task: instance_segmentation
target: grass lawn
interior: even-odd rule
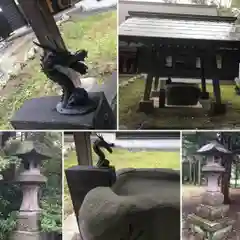
[[[227,114],[223,116],[209,117],[203,110],[195,109],[187,109],[183,111],[182,109],[163,109],[156,111],[151,115],[147,115],[143,113],[137,112],[138,108],[138,104],[143,96],[144,84],[144,80],[137,80],[128,85],[119,89],[119,123],[121,126],[125,126],[130,129],[135,129],[139,127],[144,122],[146,127],[157,128],[173,128],[180,129],[201,128],[208,129],[233,128],[240,127],[240,97],[236,95],[234,89],[233,85],[221,85],[222,97],[223,101],[228,103],[227,110]],[[212,97],[213,93],[212,85],[209,84],[207,87]]]
[[[82,49],[86,49],[88,52],[88,57],[87,61],[89,69],[89,74],[87,75],[97,77],[100,82],[106,77],[108,77],[111,72],[116,69],[116,59],[117,55],[116,42],[117,41],[116,36],[117,12],[109,12],[107,13],[99,14],[82,19],[71,19],[60,27],[65,42],[71,51]],[[9,81],[4,89],[0,90],[1,99],[0,100],[0,129],[10,129],[12,128],[9,122],[15,111],[19,109],[26,100],[36,97],[51,95],[55,95],[59,90],[57,86],[47,79],[45,75],[40,71],[39,56],[38,56],[33,60],[28,62],[27,66],[15,77],[9,80]]]
[[[137,152],[130,152],[124,149],[114,149],[113,155],[106,152],[106,156],[116,168],[117,169],[133,167],[136,168],[165,168],[180,169],[180,152],[158,152],[154,151],[154,152],[147,151],[147,152],[143,151]],[[68,189],[67,183],[65,178],[64,185],[64,207],[65,217],[72,213],[73,209]],[[77,164],[76,153],[73,151],[69,153],[67,158],[64,162],[64,168],[66,169]],[[93,153],[94,165],[97,160],[97,154]]]

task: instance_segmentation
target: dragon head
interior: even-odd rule
[[[113,152],[112,147],[114,147],[114,145],[115,144],[106,142],[102,135],[98,134],[96,134],[99,140],[99,146],[100,146],[104,148],[110,153],[111,153]]]

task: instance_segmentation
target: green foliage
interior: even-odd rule
[[[10,234],[15,228],[16,227],[17,211],[20,207],[21,191],[19,186],[14,184],[8,184],[4,183],[6,184],[1,184],[0,191],[0,240],[7,240]]]
[[[11,167],[11,165],[15,165],[15,169],[19,168],[20,167],[21,161],[17,156],[10,156],[12,155],[8,153],[6,146],[10,147],[13,143],[14,145],[15,140],[11,139],[7,141],[5,147],[1,149],[0,150],[0,181],[2,177],[1,173]]]
[[[45,199],[47,200],[42,200],[41,203],[43,210],[41,214],[41,228],[43,232],[56,232],[61,233],[62,227],[62,208],[58,206],[61,206],[57,199],[56,198],[57,202],[49,201],[49,198]]]
[[[42,194],[41,207],[43,210],[41,217],[41,230],[44,232],[49,232],[54,231],[61,232],[62,225],[62,164],[61,157],[57,159],[50,159],[44,162],[42,169],[44,175],[48,177],[48,180],[46,184],[42,189]]]
[[[16,228],[17,220],[16,222],[17,216],[17,212],[12,212],[8,214],[7,218],[2,218],[1,213],[0,216],[0,240],[5,240],[9,238],[10,237],[10,233]]]
[[[0,153],[0,173],[4,171],[5,170],[6,170],[13,164],[17,167],[19,167],[21,162],[21,161],[18,157],[14,156],[8,156]]]
[[[199,148],[208,142],[212,140],[216,139],[217,136],[215,132],[191,132],[187,133],[184,133],[182,136],[182,140],[183,156],[193,155]]]
[[[43,162],[42,167],[42,173],[46,176],[48,180],[46,184],[42,189],[42,198],[40,204],[43,211],[41,215],[41,230],[44,232],[61,232],[62,225],[62,137],[61,133],[51,132],[44,133],[40,132],[36,133],[32,133],[26,137],[29,141],[29,139],[43,143],[46,147],[50,149],[53,154],[53,157]]]

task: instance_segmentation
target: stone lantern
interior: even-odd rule
[[[46,178],[41,174],[40,169],[41,164],[42,160],[48,159],[51,157],[42,144],[37,143],[30,141],[26,141],[22,142],[17,142],[11,147],[11,151],[13,155],[17,156],[22,159],[22,168],[15,181],[20,184],[22,191],[22,201],[18,217],[17,229],[13,234],[12,240],[40,240],[39,223],[39,219],[41,210],[39,206],[39,190],[40,186],[46,182]]]
[[[222,240],[226,238],[232,230],[233,225],[234,221],[228,218],[227,215],[229,209],[229,205],[223,205],[224,198],[223,194],[222,194],[218,185],[218,180],[222,173],[225,172],[225,168],[221,166],[221,158],[226,155],[230,155],[233,153],[228,150],[222,145],[216,142],[212,142],[206,145],[205,145],[198,150],[197,154],[208,157],[205,166],[203,166],[202,171],[207,179],[207,187],[206,191],[202,194],[202,200],[201,204],[197,207],[196,212],[188,216],[188,221],[190,224],[191,233],[195,236],[196,239],[201,239]]]

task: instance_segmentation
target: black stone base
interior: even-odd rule
[[[210,96],[209,92],[201,92],[200,97],[200,99],[206,100],[210,98]]]
[[[218,115],[222,115],[226,113],[227,108],[226,104],[220,103],[222,104],[220,104],[213,102],[212,104],[211,102],[211,107],[209,113],[210,115],[214,116]]]
[[[165,89],[160,89],[159,96],[159,108],[164,108],[165,107],[166,99],[166,93]]]
[[[139,111],[141,112],[148,113],[152,113],[154,110],[153,100],[150,100],[146,101],[142,100],[139,104]]]
[[[92,166],[74,166],[70,168],[65,170],[66,177],[69,190],[71,197],[75,214],[78,221],[78,213],[84,199],[87,193],[94,188],[101,186],[111,187],[115,182],[116,180],[116,175],[115,168],[112,167],[108,168],[99,168]]]
[[[61,129],[65,130],[88,129],[116,129],[116,118],[110,106],[109,105],[103,92],[90,92],[88,96],[98,102],[98,108],[93,112],[82,115],[64,115],[57,112],[56,107],[57,103],[61,100],[59,96],[36,98],[26,101],[20,109],[15,114],[11,120],[11,123],[14,128],[20,130],[30,130],[34,129],[47,130],[57,130]]]

